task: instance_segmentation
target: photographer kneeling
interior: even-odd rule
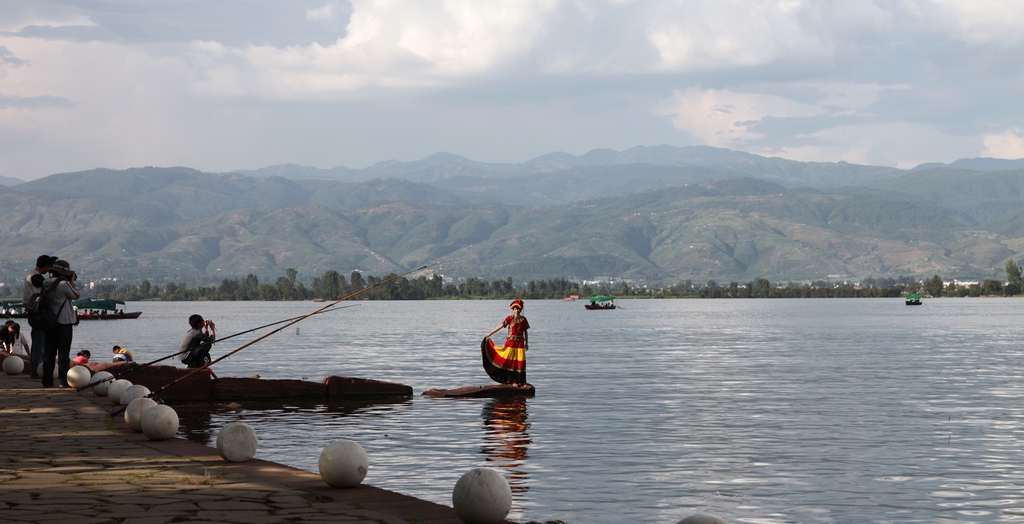
[[[70,367],[70,353],[73,336],[73,328],[78,322],[76,311],[72,302],[80,297],[77,284],[77,274],[71,270],[68,261],[57,260],[49,270],[50,278],[44,283],[44,288],[53,290],[46,293],[44,307],[48,307],[57,321],[46,329],[42,380],[44,389],[54,387],[54,367],[56,358],[59,371],[59,387],[70,387],[67,382],[67,374]]]

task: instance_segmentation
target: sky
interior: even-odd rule
[[[3,0],[0,4],[0,176],[31,180],[55,173],[104,167],[181,166],[216,172],[284,164],[359,168],[389,160],[411,161],[442,151],[486,162],[521,162],[556,150],[578,155],[598,147],[622,150],[639,145],[707,145],[803,161],[847,162],[901,167],[975,157],[1024,158],[1024,2],[1017,0],[592,0],[277,0]]]

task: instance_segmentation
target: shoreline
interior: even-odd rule
[[[127,428],[122,417],[111,417],[109,403],[89,392],[76,393],[74,389],[44,389],[27,375],[0,374],[0,388],[6,401],[0,422],[9,444],[0,465],[0,504],[6,517],[21,522],[51,523],[63,520],[84,523],[161,524],[180,521],[267,523],[288,521],[335,520],[357,523],[402,523],[461,524],[453,508],[363,484],[353,489],[330,488],[318,474],[261,459],[232,463],[221,458],[215,448],[177,437],[166,441],[154,441]]]

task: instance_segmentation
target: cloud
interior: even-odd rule
[[[306,19],[312,21],[332,21],[336,19],[338,15],[338,6],[336,2],[332,2],[323,6],[306,10]]]
[[[1024,109],[1012,102],[1024,86],[1024,3],[1003,1],[903,0],[615,0],[584,2],[573,0],[293,0],[225,0],[218,2],[153,2],[130,6],[118,0],[75,2],[37,0],[0,3],[0,175],[32,178],[58,170],[165,163],[215,169],[289,162],[353,166],[447,150],[482,160],[516,161],[559,149],[580,154],[592,148],[658,144],[706,144],[798,159],[865,161],[902,165],[919,161],[953,161],[959,156],[1016,155]]]
[[[798,1],[732,1],[700,0],[686,3],[661,2],[651,11],[646,30],[649,42],[658,51],[659,59],[655,67],[660,71],[685,71],[766,65],[781,59],[788,61],[827,58],[832,55],[832,43],[821,39],[809,32],[801,17],[812,2]]]
[[[1018,1],[996,0],[922,0],[915,3],[915,14],[927,20],[933,21],[941,29],[957,40],[974,45],[1014,46],[1024,41],[1024,34],[1019,30],[1024,23],[1024,3]]]
[[[983,141],[984,149],[981,156],[993,158],[1013,159],[1024,158],[1024,131],[1018,127],[1013,127],[999,134],[988,134],[983,137]]]
[[[711,89],[690,88],[684,91],[676,91],[666,113],[670,115],[675,126],[689,133],[706,144],[718,147],[730,147],[761,137],[758,133],[752,130],[752,126],[768,117],[806,117],[824,114],[824,110],[814,105],[801,103],[779,96]]]
[[[88,14],[77,8],[64,5],[46,2],[21,2],[13,1],[4,3],[0,10],[0,33],[10,33],[15,34],[32,27],[58,28],[75,27],[91,27],[96,25]]]

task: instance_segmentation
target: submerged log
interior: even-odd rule
[[[413,396],[412,388],[406,385],[362,378],[338,376],[326,376],[322,382],[327,388],[327,394],[329,398],[334,400],[357,397]]]
[[[437,398],[447,397],[456,398],[487,398],[517,396],[524,396],[533,397],[536,392],[534,386],[530,385],[523,387],[516,387],[505,384],[495,384],[486,386],[471,386],[453,389],[431,389],[425,392],[421,395]]]
[[[220,402],[245,401],[272,401],[279,400],[320,402],[358,398],[387,397],[412,397],[412,388],[406,385],[353,377],[333,376],[325,377],[320,383],[303,380],[224,377],[215,379],[206,371],[197,373],[185,380],[180,380],[195,370],[190,369],[159,365],[142,366],[134,361],[113,363],[92,363],[84,364],[93,372],[106,371],[137,384],[143,385],[154,391],[175,381],[179,381],[160,393],[159,398],[169,401],[196,402],[215,401]]]

